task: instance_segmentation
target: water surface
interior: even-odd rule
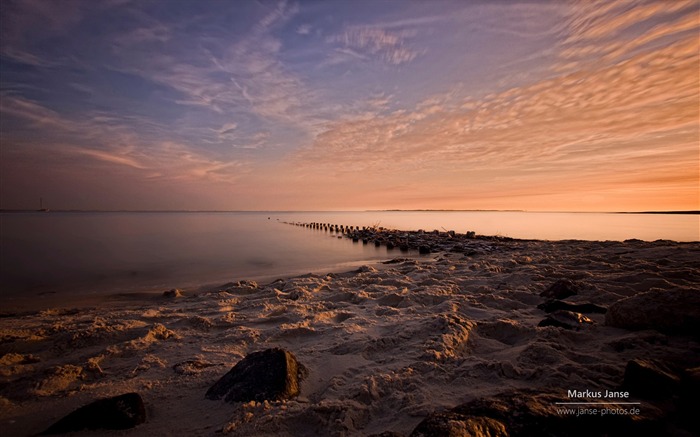
[[[243,279],[268,279],[312,272],[320,273],[348,270],[358,265],[405,255],[399,252],[351,242],[326,232],[287,225],[282,222],[321,222],[360,226],[376,225],[396,229],[454,230],[461,233],[472,230],[479,234],[541,239],[623,240],[627,239],[693,241],[700,241],[698,215],[487,212],[302,212],[152,213],[4,213],[0,215],[0,280],[3,298],[59,293],[99,293],[186,288],[204,284],[218,284]]]

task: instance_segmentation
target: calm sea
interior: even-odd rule
[[[700,241],[700,215],[499,212],[330,212],[120,213],[82,213],[53,212],[49,213],[0,213],[0,299],[63,293],[97,294],[131,291],[155,291],[249,279],[265,280],[310,272],[321,273],[346,270],[365,263],[400,256],[398,252],[387,253],[386,248],[352,243],[346,239],[339,239],[326,232],[287,225],[282,222],[321,222],[360,226],[376,225],[396,229],[454,230],[461,233],[472,230],[478,234],[543,239],[623,240],[627,239],[691,241]]]

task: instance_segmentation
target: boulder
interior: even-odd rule
[[[680,378],[677,374],[662,363],[645,360],[634,359],[628,362],[625,371],[622,389],[630,392],[631,395],[649,399],[659,399],[669,397],[678,392],[680,387]]]
[[[558,407],[556,403],[567,400],[565,394],[541,393],[530,390],[514,390],[489,398],[480,398],[458,406],[446,412],[433,413],[429,415],[413,430],[411,437],[465,436],[560,437],[652,435],[664,435],[668,425],[667,418],[662,411],[646,405],[639,415],[610,414],[605,416],[589,414],[561,414],[562,407]]]
[[[205,394],[205,398],[213,400],[223,399],[227,402],[270,401],[288,399],[298,395],[300,382],[307,372],[303,365],[298,362],[293,354],[280,348],[273,348],[249,354],[240,361],[226,374],[215,383]]]
[[[697,394],[700,393],[700,367],[695,367],[684,370],[681,375],[680,388],[679,410],[681,424],[691,431],[695,432],[696,435],[700,435],[700,421],[697,420],[697,413],[700,409],[700,401]]]
[[[163,297],[172,298],[182,297],[183,295],[180,289],[172,289],[164,292],[163,293]]]
[[[410,261],[412,260],[409,258],[394,258],[394,259],[386,261],[383,261],[382,264],[398,264]]]
[[[565,310],[557,310],[550,314],[538,324],[539,327],[552,326],[568,329],[573,329],[577,330],[594,323],[591,319],[579,313]]]
[[[468,437],[473,436],[496,437],[509,437],[504,424],[497,420],[488,417],[478,416],[464,416],[457,413],[441,413],[430,415],[415,428],[410,437]]]
[[[554,283],[546,290],[540,293],[540,296],[551,299],[564,299],[567,297],[578,294],[579,287],[571,281],[567,280],[559,280]]]
[[[59,434],[78,431],[86,429],[96,430],[100,429],[111,430],[118,430],[129,429],[145,422],[146,418],[145,406],[141,397],[138,393],[128,393],[119,396],[97,400],[76,410],[59,420],[42,433],[42,435],[53,434]]]
[[[610,306],[606,315],[605,325],[632,330],[654,329],[666,334],[679,335],[690,335],[697,336],[700,331],[700,293],[696,290],[651,290],[618,301]]]

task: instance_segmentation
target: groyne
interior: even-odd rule
[[[285,224],[327,232],[332,236],[351,239],[354,243],[372,244],[378,247],[384,246],[389,250],[397,249],[403,252],[417,251],[421,254],[429,254],[435,252],[455,252],[468,254],[478,249],[483,249],[483,241],[497,241],[512,240],[511,238],[494,236],[485,236],[477,235],[473,230],[465,233],[458,233],[452,230],[446,231],[435,230],[431,231],[420,230],[412,231],[389,229],[378,226],[361,226],[316,222],[285,222]]]

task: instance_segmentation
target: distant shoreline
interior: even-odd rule
[[[462,209],[411,209],[365,210],[358,211],[314,210],[300,210],[296,211],[286,210],[182,210],[59,210],[53,209],[49,211],[43,211],[27,209],[0,209],[0,213],[114,213],[268,213],[272,214],[289,213],[307,213],[316,212],[331,213],[372,212],[509,212],[532,213],[564,213],[587,214],[657,214],[690,215],[700,215],[700,210],[674,211],[539,211],[517,210]]]
[[[467,210],[439,209],[414,209],[408,210],[392,209],[390,210],[368,210],[364,212],[512,212],[535,213],[556,213],[607,214],[696,214],[696,215],[700,214],[700,210],[676,211],[595,211],[539,211],[517,210],[500,210],[478,209]]]

